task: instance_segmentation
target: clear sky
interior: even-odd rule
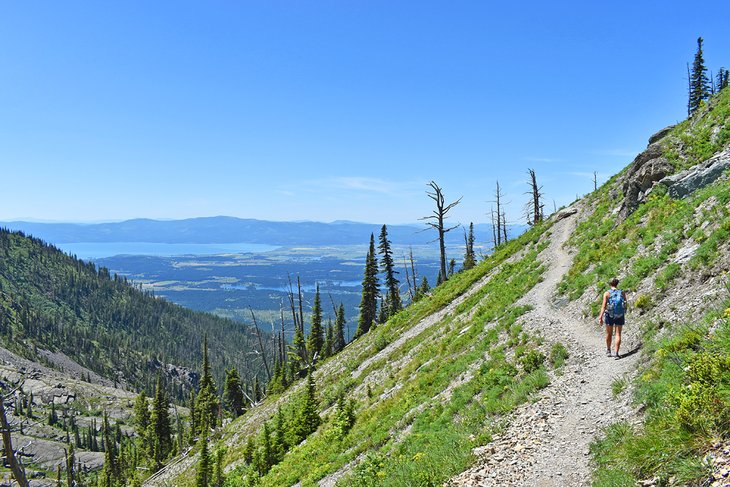
[[[709,68],[730,67],[730,1],[710,0],[695,5],[677,1],[385,1],[336,0],[328,1],[6,1],[0,1],[0,220],[108,221],[139,217],[170,218],[223,215],[274,220],[353,220],[380,223],[413,222],[433,209],[424,191],[432,178],[443,187],[447,201],[463,196],[463,203],[452,211],[454,222],[484,222],[497,179],[508,193],[510,221],[521,222],[528,168],[535,168],[550,207],[563,205],[592,189],[592,171],[598,171],[599,183],[629,163],[654,131],[684,118],[686,110],[686,63],[693,59],[698,35],[705,37],[705,57]]]

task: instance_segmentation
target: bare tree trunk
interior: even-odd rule
[[[593,173],[593,177],[594,191],[598,190],[597,189],[597,173],[595,170]]]
[[[7,420],[4,404],[5,397],[3,395],[0,399],[0,425],[2,429],[3,445],[6,459],[12,472],[13,477],[21,487],[28,487],[29,485],[22,463],[16,455],[13,449],[10,426]]]
[[[543,208],[542,199],[543,195],[541,191],[542,188],[537,183],[535,171],[532,169],[528,169],[528,174],[530,178],[528,182],[530,189],[527,194],[531,195],[531,201],[527,204],[526,209],[528,224],[533,225],[539,223],[543,218]]]
[[[445,234],[459,226],[457,225],[449,228],[445,228],[444,221],[448,218],[447,213],[454,207],[460,203],[462,197],[446,206],[442,190],[433,180],[428,184],[434,192],[425,192],[436,204],[436,210],[434,210],[432,215],[420,218],[420,220],[435,220],[435,222],[427,222],[426,224],[436,230],[438,235],[440,254],[440,271],[443,281],[447,278],[445,241]]]
[[[271,381],[271,374],[269,368],[268,363],[259,328],[252,308],[249,307],[252,317],[257,336],[264,365],[265,371],[266,371],[268,380]]]
[[[404,260],[404,267],[407,285],[408,285],[408,293],[410,301],[413,301],[413,295],[414,297],[412,285],[409,272],[408,264],[405,256],[405,254],[403,258]]]

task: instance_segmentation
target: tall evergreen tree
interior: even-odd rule
[[[399,289],[399,280],[394,276],[399,273],[395,269],[394,261],[392,256],[391,243],[388,239],[387,226],[383,225],[381,229],[378,248],[381,256],[380,262],[381,270],[385,275],[385,284],[387,291],[386,297],[387,307],[385,307],[385,317],[386,319],[400,311],[402,308],[402,302]]]
[[[224,386],[224,400],[226,408],[229,411],[236,417],[240,416],[244,410],[244,399],[241,380],[236,367],[226,370],[226,378]]]
[[[333,353],[334,333],[334,326],[330,317],[326,329],[325,339],[322,351],[322,358],[330,357]]]
[[[203,435],[199,441],[201,445],[195,481],[195,487],[209,487],[211,482],[211,465],[210,452],[209,452],[207,436]]]
[[[703,55],[703,37],[697,38],[697,49],[691,71],[690,78],[690,87],[688,109],[690,115],[698,109],[703,101],[709,98],[710,92],[709,80],[707,76],[707,70]]]
[[[337,353],[343,349],[345,345],[345,335],[344,330],[346,323],[345,311],[344,304],[340,303],[337,311],[335,323],[334,336],[333,349],[333,353]]]
[[[202,376],[200,382],[200,389],[197,396],[196,411],[196,420],[199,434],[207,434],[208,430],[217,426],[218,411],[220,405],[217,394],[217,389],[210,367],[208,354],[207,335],[204,337],[203,352]]]
[[[312,318],[310,332],[307,343],[307,350],[313,362],[316,356],[321,355],[324,342],[324,330],[322,324],[322,310],[319,285],[317,283],[312,311]]]
[[[378,264],[375,250],[374,235],[371,234],[369,250],[366,259],[363,282],[362,280],[362,295],[360,305],[360,313],[357,330],[354,337],[358,337],[368,332],[377,318],[377,305],[379,281],[378,280]]]
[[[161,379],[158,375],[152,413],[150,422],[153,435],[154,446],[153,447],[153,457],[158,468],[161,467],[162,463],[168,456],[172,449],[172,428],[170,423],[169,410],[169,401],[162,385]]]
[[[466,270],[473,268],[475,266],[476,262],[474,250],[474,226],[472,221],[469,226],[469,231],[467,235],[466,230],[464,234],[465,244],[465,252],[463,265],[463,269]]]
[[[730,81],[730,70],[721,67],[717,75],[716,79],[716,83],[717,91],[719,92],[728,86],[728,82]]]

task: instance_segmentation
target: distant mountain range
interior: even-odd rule
[[[136,242],[213,244],[236,243],[253,243],[285,246],[300,245],[348,245],[367,244],[370,233],[378,234],[382,225],[344,221],[328,223],[316,222],[282,222],[218,216],[173,220],[134,219],[120,222],[87,224],[71,223],[44,223],[24,221],[0,222],[0,226],[12,230],[18,230],[55,244],[86,242]],[[433,241],[436,233],[421,225],[388,225],[388,233],[393,245],[422,245]],[[475,237],[477,244],[492,244],[492,230],[489,224],[476,224]],[[457,229],[447,234],[447,242],[452,245],[463,243],[463,229]],[[527,230],[525,225],[509,226],[510,236],[516,236]]]

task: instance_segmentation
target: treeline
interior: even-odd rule
[[[103,268],[67,255],[54,247],[22,233],[0,229],[0,336],[5,346],[30,359],[43,361],[37,348],[63,352],[77,362],[104,377],[126,384],[136,389],[151,392],[159,375],[163,386],[174,400],[185,400],[199,378],[192,370],[201,360],[201,347],[196,345],[206,333],[217,354],[211,365],[213,375],[223,379],[227,367],[235,366],[250,383],[264,379],[264,365],[261,350],[270,353],[271,341],[268,336],[260,342],[253,328],[234,321],[190,310],[156,297]]]

